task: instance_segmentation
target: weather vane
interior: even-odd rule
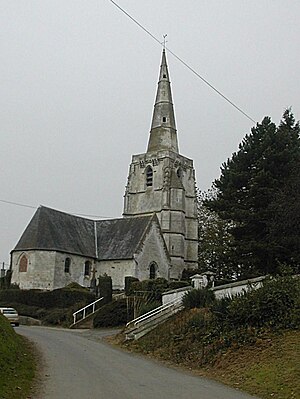
[[[162,42],[164,50],[166,49],[166,47],[167,39],[166,41],[167,34],[164,34],[163,37],[163,44]]]

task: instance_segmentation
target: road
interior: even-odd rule
[[[35,343],[43,355],[44,365],[42,370],[43,384],[41,390],[34,399],[90,399],[94,398],[101,399],[249,399],[253,397],[213,381],[173,369],[138,355],[133,355],[110,346],[103,341],[103,336],[108,333],[100,330],[71,330],[42,327],[32,327],[20,326],[17,332],[25,336]]]

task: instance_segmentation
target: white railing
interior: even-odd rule
[[[103,300],[103,297],[100,298],[84,307],[73,313],[73,324],[74,324],[79,321],[84,319],[89,315],[95,313],[96,308],[96,304],[100,301]],[[82,313],[82,317],[78,320],[76,320],[78,314],[79,314]],[[92,311],[87,314],[87,309],[91,308],[92,306]]]
[[[132,320],[126,324],[126,329],[129,328],[137,328],[140,324],[145,323],[155,318],[153,317],[164,313],[168,313],[168,311],[175,307],[175,308],[179,308],[182,303],[182,298],[178,298],[176,299],[158,307],[147,313],[140,316],[133,320]]]

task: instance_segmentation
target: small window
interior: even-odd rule
[[[163,122],[167,122],[167,118],[165,117],[163,117]]]
[[[151,187],[153,184],[153,171],[151,167],[152,166],[148,166],[146,170],[146,185],[147,187]]]
[[[163,74],[163,78],[167,78],[166,74]]]
[[[90,261],[86,261],[84,265],[84,276],[89,276],[91,271],[91,263]]]
[[[27,272],[28,264],[28,260],[26,256],[24,255],[22,255],[22,256],[19,263],[19,272]]]
[[[157,266],[156,262],[152,262],[150,265],[149,270],[150,274],[149,272],[149,278],[152,279],[156,279],[157,270]]]
[[[70,270],[71,260],[68,256],[65,260],[65,264],[64,271],[66,273],[70,273]]]

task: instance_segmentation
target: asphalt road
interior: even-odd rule
[[[20,326],[16,331],[34,342],[42,353],[44,358],[42,372],[43,384],[35,399],[172,399],[249,399],[253,397],[210,380],[196,376],[167,367],[159,363],[137,355],[133,355],[114,348],[103,342],[103,336],[108,333],[100,330],[70,330],[40,327],[30,327]]]

